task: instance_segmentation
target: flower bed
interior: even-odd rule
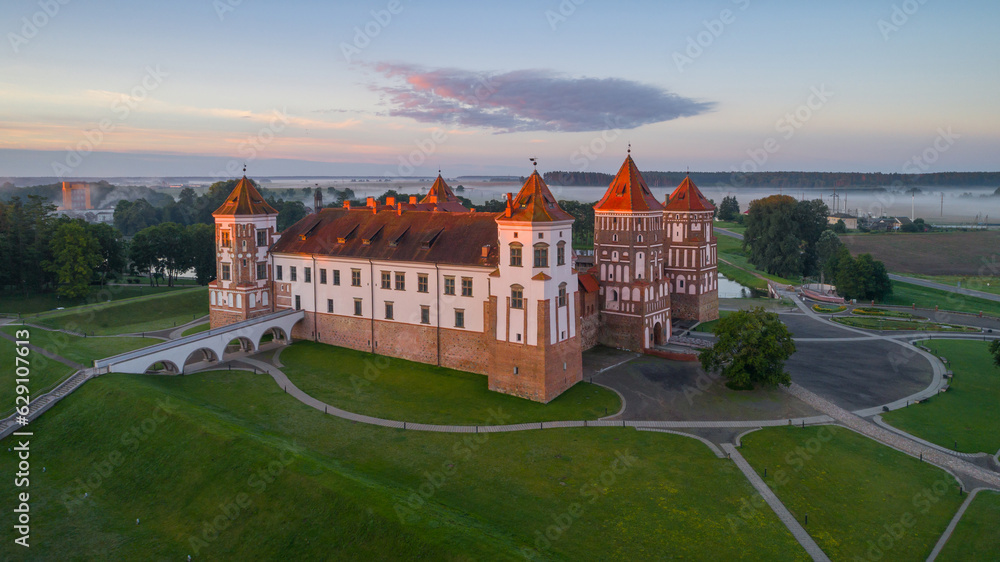
[[[817,304],[811,306],[813,310],[818,313],[829,314],[844,312],[847,308],[846,306],[829,306]]]

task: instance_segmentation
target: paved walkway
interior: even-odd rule
[[[894,274],[888,274],[891,280],[908,283],[924,287],[936,289],[992,301],[996,302],[1000,302],[1000,295],[981,291],[964,288],[923,279]]]
[[[795,538],[815,561],[826,561],[830,560],[800,524],[732,444],[722,444],[723,449],[730,457],[779,518],[786,526]]]
[[[944,532],[939,539],[931,553],[927,558],[927,562],[933,562],[941,552],[969,506],[979,492],[984,491],[980,487],[971,492],[962,504]]]

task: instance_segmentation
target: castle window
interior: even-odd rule
[[[619,295],[617,290],[612,290],[612,302],[617,302],[619,298]]]
[[[322,284],[326,284],[327,282],[327,270],[322,268],[318,270],[320,275],[319,283]]]
[[[334,303],[333,299],[327,299],[327,312],[332,314],[334,311]]]
[[[428,284],[429,279],[427,274],[418,274],[418,292],[423,293],[428,293]]]
[[[290,281],[294,282],[297,281],[297,268],[294,266],[290,266],[289,271],[290,269]]]
[[[381,271],[381,289],[391,289],[391,272],[385,271]]]
[[[231,247],[231,235],[229,230],[221,230],[220,233],[220,246],[225,247]]]
[[[267,278],[267,263],[257,263],[256,268],[257,280],[263,280]]]
[[[340,271],[338,270],[332,270],[333,276],[333,285],[338,286],[340,285]]]
[[[684,280],[685,279],[681,278],[678,280],[679,286],[679,288],[684,288]]]
[[[523,287],[519,285],[515,285],[511,287],[511,302],[510,306],[514,309],[524,309]]]
[[[548,244],[540,243],[534,246],[534,267],[548,267]]]
[[[248,260],[244,259],[242,261],[242,267],[245,269],[247,266],[247,261]]]
[[[522,245],[518,243],[512,243],[510,246],[510,265],[516,267],[522,267]]]
[[[258,247],[267,246],[266,240],[267,242],[267,234],[266,230],[257,230],[256,235],[256,244]]]
[[[283,266],[281,265],[276,265],[275,268],[275,279],[279,281],[283,279]]]
[[[538,239],[543,239],[544,237],[543,233],[541,232],[539,232],[538,235]]]
[[[455,328],[465,328],[465,321],[464,310],[460,309],[455,309]]]
[[[304,282],[307,283],[311,283],[311,271],[312,271],[310,267],[305,267],[304,270]]]
[[[643,241],[643,236],[640,234],[638,234],[637,237],[637,241],[638,243],[642,243]]]
[[[299,295],[295,295],[294,298],[295,306],[295,310],[301,310],[301,300]]]
[[[361,287],[361,273],[360,269],[351,269],[351,285],[357,287]]]
[[[357,316],[362,316],[362,299],[358,298],[354,298],[354,315]]]
[[[245,251],[247,250],[247,244],[246,240],[242,240],[242,250]]]
[[[401,291],[405,290],[405,274],[402,272],[395,272],[395,289]]]
[[[430,306],[421,306],[421,315],[420,320],[421,324],[430,324]]]
[[[613,234],[612,238],[613,242],[617,242],[618,240],[618,236],[617,234]]]
[[[560,283],[558,290],[558,294],[557,307],[565,307],[567,304],[567,283]]]
[[[393,302],[388,302],[388,300],[385,304],[385,319],[390,320],[394,319],[394,306]]]
[[[229,281],[231,276],[230,269],[230,265],[226,264],[223,264],[222,267],[221,277],[223,281]]]
[[[449,295],[455,295],[455,276],[446,276],[444,279],[444,294]]]
[[[464,277],[461,280],[461,293],[463,297],[473,297],[473,282],[472,278]]]
[[[557,265],[561,266],[566,264],[565,255],[565,241],[560,241],[557,246]]]

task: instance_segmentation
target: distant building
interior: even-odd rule
[[[83,211],[92,209],[89,184],[84,182],[62,182],[62,205],[59,210],[68,211]]]
[[[912,221],[907,217],[883,217],[874,219],[869,223],[868,228],[873,231],[880,232],[891,232],[900,230],[904,226],[912,223]]]
[[[844,213],[836,213],[828,216],[828,225],[835,225],[838,221],[843,220],[847,229],[850,230],[857,230],[858,226],[858,218],[854,216]]]

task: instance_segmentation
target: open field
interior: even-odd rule
[[[739,234],[743,234],[746,230],[746,226],[742,224],[734,222],[728,221],[717,221],[713,224],[718,228],[720,228]]]
[[[420,433],[355,424],[322,414],[287,395],[267,376],[235,371],[166,378],[108,374],[93,380],[37,420],[31,449],[45,452],[46,473],[32,473],[32,556],[39,560],[110,559],[282,560],[515,559],[645,559],[666,552],[675,558],[729,560],[751,553],[766,560],[804,560],[807,556],[769,509],[756,510],[733,529],[726,519],[759,496],[729,460],[718,459],[696,439],[620,428],[585,428],[474,435]],[[23,557],[23,548],[6,539],[0,547],[0,560]],[[16,457],[0,457],[0,473],[14,474]]]
[[[975,497],[937,559],[943,562],[948,561],[963,562],[986,559],[984,555],[991,552],[995,556],[1000,556],[1000,507],[1000,492],[982,491]]]
[[[920,343],[933,350],[936,355],[946,357],[955,376],[950,382],[949,390],[919,404],[883,414],[883,419],[892,425],[941,446],[952,448],[958,443],[958,451],[968,453],[985,452],[994,455],[1000,448],[1000,417],[996,413],[996,408],[1000,401],[1000,369],[994,366],[987,348],[988,342],[976,341],[933,340]]]
[[[995,268],[1000,268],[997,262],[1000,245],[1000,231],[974,231],[910,234],[906,233],[846,235],[840,237],[854,255],[869,253],[876,259],[884,262],[890,272],[906,274],[914,273],[928,275],[996,275],[997,271],[984,264],[990,264]]]
[[[918,308],[933,309],[938,306],[942,310],[946,310],[976,314],[980,312],[994,316],[1000,316],[1000,303],[932,288],[923,287],[903,282],[893,281],[893,293],[878,304],[910,307],[915,303]]]
[[[67,308],[102,302],[114,301],[190,288],[190,286],[170,287],[163,286],[157,287],[152,287],[148,285],[131,285],[119,286],[115,285],[102,288],[95,286],[90,296],[73,299],[58,298],[55,293],[39,293],[26,295],[17,293],[0,293],[0,313],[15,314],[33,314],[53,310],[59,307]]]
[[[581,382],[549,403],[542,404],[488,390],[486,376],[306,341],[301,341],[283,350],[281,355],[282,369],[296,386],[308,394],[331,405],[350,411],[388,419],[437,424],[489,424],[492,411],[501,411],[510,417],[501,423],[509,423],[593,419],[616,413],[621,407],[620,399],[614,392],[598,385]]]
[[[909,276],[944,284],[984,292],[1000,295],[1000,277],[995,276],[939,275],[909,274]]]
[[[798,521],[803,522],[808,514],[808,523],[803,526],[832,560],[925,560],[961,503],[956,480],[944,471],[836,425],[804,428],[769,428],[744,436],[741,452]],[[879,545],[880,552],[868,553],[872,545]]]
[[[194,319],[208,314],[208,287],[149,296],[118,303],[114,302],[90,307],[84,310],[70,310],[62,311],[36,319],[31,319],[33,323],[56,329],[64,329],[96,335],[109,335],[155,331],[186,323]]]

